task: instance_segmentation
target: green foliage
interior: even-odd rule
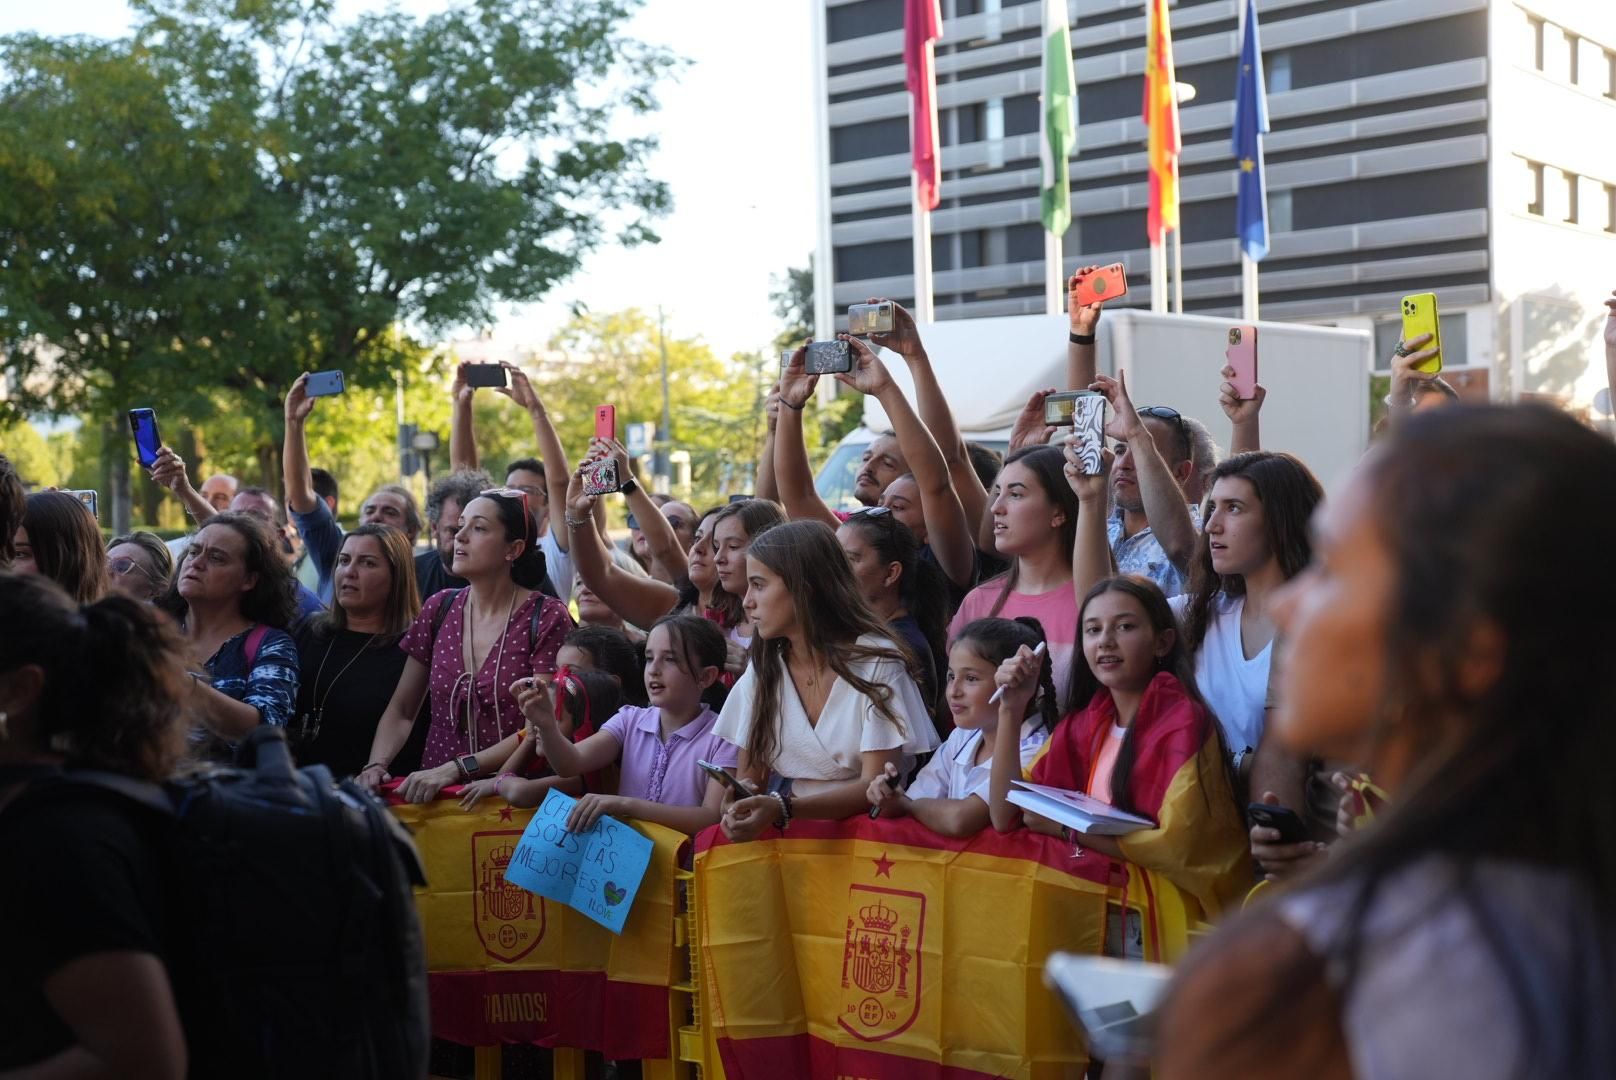
[[[16,422],[0,429],[0,449],[11,462],[24,484],[37,487],[64,486],[56,461],[44,436],[29,422]]]
[[[794,348],[812,336],[814,309],[814,269],[811,257],[807,268],[788,268],[782,276],[772,276],[770,298],[776,317],[781,320],[782,328],[773,343],[777,350]]]

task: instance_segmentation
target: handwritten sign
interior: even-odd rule
[[[505,871],[504,879],[529,891],[569,906],[620,935],[649,863],[654,844],[625,823],[603,815],[584,833],[567,832],[566,823],[577,800],[552,788],[527,825]]]

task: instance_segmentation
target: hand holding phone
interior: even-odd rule
[[[1311,838],[1305,823],[1301,817],[1293,811],[1283,806],[1260,803],[1252,803],[1247,806],[1247,815],[1253,825],[1276,830],[1279,834],[1279,844],[1300,844],[1309,842]]]
[[[600,495],[613,493],[621,490],[621,479],[619,475],[617,459],[611,457],[607,457],[583,466],[583,490],[586,495]]]
[[[1226,363],[1233,373],[1228,379],[1234,389],[1236,398],[1242,401],[1250,401],[1257,397],[1258,363],[1258,331],[1255,326],[1242,325],[1230,328],[1228,332],[1228,346],[1225,352]]]
[[[594,413],[594,437],[598,439],[616,439],[616,410],[614,404],[601,404],[596,407]]]
[[[1416,370],[1428,374],[1435,374],[1442,370],[1440,314],[1435,293],[1422,293],[1405,296],[1402,301],[1402,341],[1407,343],[1424,334],[1432,335],[1426,349],[1435,350],[1431,357],[1417,365]]]
[[[305,393],[309,398],[342,394],[345,390],[344,373],[340,369],[311,373],[304,384]]]
[[[162,445],[154,410],[147,408],[130,409],[128,415],[139,464],[149,470],[155,465],[157,457]]]
[[[710,778],[719,782],[728,789],[737,801],[751,797],[754,793],[744,786],[736,777],[723,767],[706,760],[698,760],[697,764]]]
[[[500,364],[474,363],[461,366],[465,377],[465,382],[468,387],[505,387],[507,383],[506,369]]]
[[[1069,301],[1085,306],[1100,303],[1124,296],[1128,292],[1124,263],[1114,263],[1083,275],[1075,276],[1069,294]]]

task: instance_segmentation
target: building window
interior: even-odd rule
[[[1525,185],[1527,197],[1526,211],[1530,214],[1542,216],[1544,212],[1544,165],[1528,161],[1524,163],[1526,168]]]
[[[1292,90],[1292,78],[1291,55],[1289,51],[1279,51],[1267,55],[1264,59],[1264,74],[1267,81],[1267,93],[1277,93]]]
[[[1268,192],[1269,229],[1271,234],[1276,233],[1293,231],[1293,194],[1291,190]]]

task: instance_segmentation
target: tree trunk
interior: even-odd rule
[[[115,420],[108,420],[103,429],[103,474],[105,481],[103,488],[109,498],[110,509],[108,520],[114,535],[129,533],[131,526],[131,506],[128,461],[130,450],[129,437],[126,428]]]

